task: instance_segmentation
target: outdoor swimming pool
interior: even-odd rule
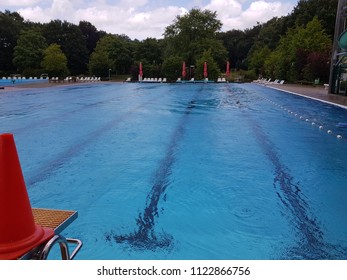
[[[23,79],[19,79],[15,78],[16,79],[9,78],[3,79],[5,78],[0,79],[0,87],[10,87],[18,85],[28,84],[37,83],[48,83],[48,79],[42,79],[38,78],[34,79],[34,78]]]
[[[253,84],[153,84],[126,83],[122,84],[99,84],[6,92],[0,93],[0,133],[13,132],[32,207],[78,210],[80,217],[62,233],[66,236],[81,239],[85,244],[75,259],[256,259],[347,259],[347,129],[335,126],[340,122],[347,122],[347,110],[330,105]]]

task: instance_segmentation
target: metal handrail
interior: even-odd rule
[[[68,238],[66,238],[67,242],[70,243],[76,244],[76,247],[72,253],[71,252],[70,259],[73,260],[76,255],[83,245],[82,241],[78,239]]]
[[[67,239],[64,237],[60,235],[56,235],[50,239],[46,244],[42,250],[39,257],[40,260],[46,260],[50,251],[55,244],[58,243],[60,247],[61,254],[62,260],[72,260],[76,255],[81,248],[83,244],[80,240],[76,239],[68,238]],[[69,251],[68,243],[78,244],[70,256]]]

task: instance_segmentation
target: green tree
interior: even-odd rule
[[[23,31],[19,37],[17,41],[17,45],[14,49],[14,55],[13,62],[19,72],[30,72],[30,69],[39,69],[41,62],[43,58],[43,53],[47,46],[46,41],[39,31],[35,30],[29,30],[27,31]]]
[[[70,23],[66,21],[62,22],[61,20],[54,20],[44,25],[43,30],[43,34],[46,39],[48,45],[55,43],[61,46],[61,48],[68,60],[68,67],[73,75],[77,75],[83,73],[87,70],[88,57],[88,50],[86,46],[86,40],[81,30],[77,25]]]
[[[183,60],[183,58],[179,56],[175,55],[168,57],[164,60],[162,67],[162,70],[163,76],[169,79],[167,80],[172,82],[177,80],[177,78],[181,76],[181,72]]]
[[[296,26],[294,25],[304,26],[308,24],[312,19],[315,15],[321,23],[324,30],[326,30],[326,34],[332,39],[334,34],[335,23],[336,15],[338,0],[300,0],[297,5],[294,9],[292,13],[288,16],[289,26]]]
[[[166,28],[164,34],[166,47],[164,56],[171,56],[173,55],[182,56],[185,61],[190,65],[194,64],[198,58],[202,55],[202,53],[213,46],[213,50],[212,54],[215,60],[221,60],[221,53],[225,55],[224,60],[225,62],[227,53],[222,43],[218,42],[217,33],[222,28],[222,23],[217,18],[217,13],[208,10],[192,9],[189,13],[182,16],[177,16],[173,23]],[[216,49],[215,46],[219,46]]]
[[[160,40],[153,38],[149,38],[137,43],[135,49],[135,55],[134,57],[136,61],[146,61],[151,64],[161,64],[163,61],[162,56],[163,58],[163,47],[162,40]]]
[[[16,12],[12,13],[6,10],[5,12],[0,12],[0,70],[7,72],[14,71],[15,68],[12,61],[13,57],[14,49],[17,43],[18,38],[23,27],[24,19]]]
[[[44,69],[47,74],[51,77],[58,77],[63,78],[70,74],[67,65],[67,58],[63,52],[58,44],[52,44],[48,46],[48,47],[44,52],[44,57],[42,62],[41,65]]]
[[[303,70],[307,63],[306,59],[311,52],[324,52],[331,47],[331,41],[329,37],[325,32],[319,20],[315,16],[307,25],[306,27],[301,26],[291,29],[289,29],[285,36],[282,37],[273,55],[270,55],[266,61],[265,66],[267,73],[272,72],[276,77],[292,81],[303,79]]]
[[[247,69],[247,57],[251,48],[255,44],[257,40],[261,29],[261,24],[250,29],[247,29],[243,31],[239,30],[234,30],[228,31],[224,33],[219,33],[218,36],[223,42],[228,52],[228,59],[231,63],[231,68],[242,69]]]
[[[112,62],[113,66],[113,68],[112,68],[116,74],[124,74],[129,73],[131,67],[133,63],[133,58],[134,48],[130,38],[125,35],[113,35],[113,38],[112,43],[109,50],[109,58]]]
[[[218,65],[213,58],[212,53],[211,55],[211,50],[206,50],[202,55],[197,61],[196,64],[196,69],[195,78],[199,79],[200,80],[204,78],[204,64],[206,61],[207,65],[208,79],[211,80],[217,80],[220,75],[220,71]]]
[[[80,21],[78,26],[82,33],[85,41],[86,42],[86,46],[88,50],[88,53],[89,55],[94,51],[98,41],[104,36],[105,36],[104,32],[102,32],[98,31],[96,27],[89,22],[87,21]]]
[[[116,40],[114,36],[110,35],[108,35],[99,40],[95,49],[95,50],[90,57],[89,64],[89,66],[88,64],[90,74],[103,77],[107,77],[109,69],[115,69],[115,66],[114,61],[111,60],[110,55],[109,55],[113,45]]]
[[[249,66],[250,69],[253,69],[256,74],[257,75],[262,74],[260,75],[264,75],[264,65],[266,60],[270,54],[271,52],[270,48],[266,45],[264,47],[260,47],[256,49],[253,49],[250,55],[248,56]]]

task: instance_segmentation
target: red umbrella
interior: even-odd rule
[[[142,62],[140,62],[139,67],[139,76],[141,80],[143,76]]]
[[[183,62],[182,69],[182,76],[185,77],[186,75],[186,66],[185,62]]]
[[[207,68],[207,62],[204,62],[204,76],[206,79],[208,75]]]
[[[231,62],[227,61],[226,72],[226,73],[227,78],[230,74],[230,63]]]

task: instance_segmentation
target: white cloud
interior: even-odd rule
[[[272,2],[270,1],[260,0],[252,2],[246,10],[242,11],[239,15],[225,18],[223,20],[223,30],[240,29],[242,30],[246,28],[250,28],[254,26],[259,22],[262,23],[266,22],[274,17],[279,17],[287,15],[293,9],[293,5],[289,3],[285,3],[278,1]]]
[[[242,11],[242,6],[240,2],[241,1],[233,0],[212,0],[209,4],[204,7],[204,9],[207,9],[213,11],[217,11],[218,17],[222,20],[226,18],[228,18],[239,15]]]
[[[89,21],[99,29],[110,33],[119,34],[125,34],[134,39],[144,39],[148,37],[153,37],[157,38],[161,37],[164,31],[165,27],[172,23],[173,19],[179,14],[181,14],[187,11],[183,8],[170,6],[165,8],[159,8],[146,12],[142,12],[134,8],[131,8],[127,6],[123,7],[115,6],[113,7],[93,7],[85,9],[79,9],[74,14],[74,21],[84,20]]]
[[[42,1],[40,0],[7,0],[1,0],[1,5],[4,6],[11,6],[15,7],[30,6],[35,5],[40,2]]]
[[[187,8],[178,6],[179,4],[168,5],[167,3],[172,1],[136,0],[121,0],[117,1],[103,0],[53,0],[49,1],[29,0],[17,0],[16,3],[21,3],[22,8],[17,10],[24,18],[36,22],[48,22],[55,19],[65,20],[77,24],[81,20],[90,21],[97,29],[116,34],[125,34],[134,39],[144,39],[148,37],[160,38],[168,25],[172,24],[177,15],[181,15],[187,12]],[[265,22],[275,16],[279,17],[287,14],[293,9],[293,4],[288,3],[281,0],[242,0],[212,0],[206,5],[202,7],[203,0],[194,0],[194,4],[200,4],[199,7],[217,12],[217,15],[223,24],[223,31],[234,29],[240,29],[251,28],[259,22]],[[183,4],[183,1],[177,1],[184,6],[190,6]],[[0,9],[4,2],[1,0]],[[43,3],[47,6],[43,6],[39,3]],[[6,2],[16,2],[4,0]]]

